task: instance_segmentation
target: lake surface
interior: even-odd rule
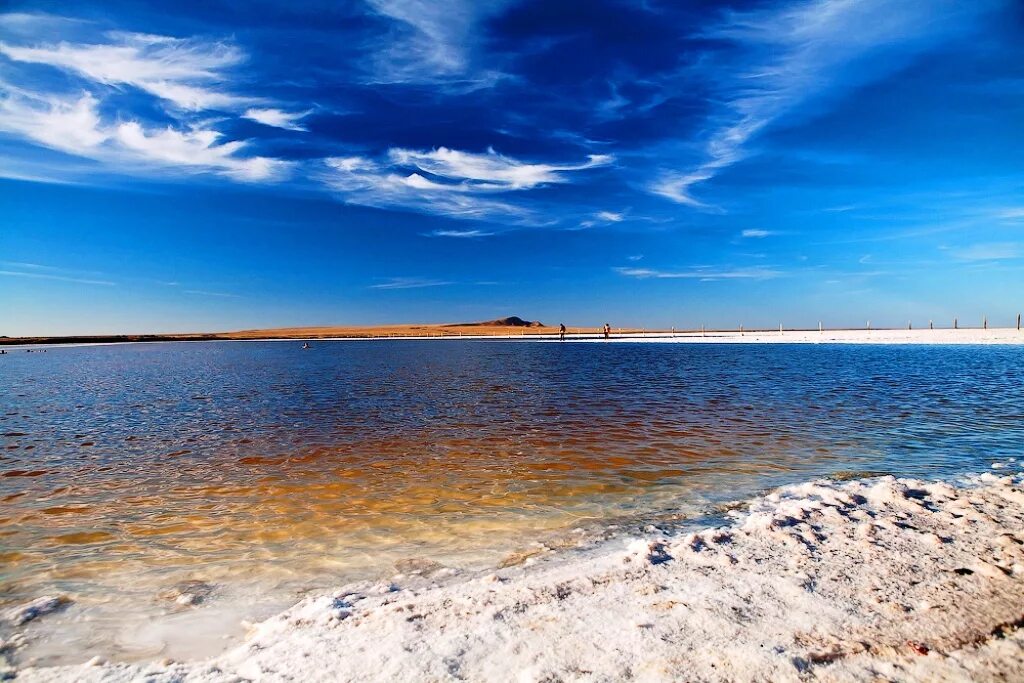
[[[489,341],[319,341],[307,352],[296,342],[209,342],[50,348],[46,353],[11,350],[0,362],[0,608],[51,593],[73,597],[72,608],[34,623],[26,654],[44,664],[81,662],[96,654],[115,659],[199,657],[214,653],[243,631],[239,620],[262,618],[289,605],[308,591],[439,564],[478,569],[528,555],[542,541],[553,547],[602,533],[612,524],[625,531],[653,522],[683,524],[772,486],[824,475],[879,472],[941,478],[1021,455],[1024,438],[1024,349],[1017,347],[727,345],[506,342]],[[180,591],[196,596],[198,605],[180,604]]]

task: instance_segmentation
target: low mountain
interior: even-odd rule
[[[512,316],[489,321],[466,323],[452,326],[508,327],[543,327],[544,325],[539,321],[528,321],[517,316]]]

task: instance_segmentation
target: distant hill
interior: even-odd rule
[[[462,323],[450,326],[512,327],[545,327],[540,321],[528,321],[516,316],[511,316],[504,318],[489,321],[466,323]]]

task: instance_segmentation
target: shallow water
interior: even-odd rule
[[[226,646],[222,634],[239,635],[239,619],[263,617],[294,602],[303,592],[359,579],[388,577],[417,560],[459,567],[486,567],[537,542],[608,527],[698,515],[767,487],[811,477],[853,471],[932,477],[985,468],[991,461],[1020,455],[1024,436],[1024,349],[1008,347],[820,346],[526,343],[492,341],[399,341],[317,342],[309,352],[292,342],[188,343],[52,348],[45,353],[11,352],[0,360],[0,607],[59,592],[74,598],[72,607],[33,626],[36,637],[24,654],[46,664],[81,662],[96,653],[117,659],[202,657]],[[199,581],[200,605],[175,603],[176,586]]]

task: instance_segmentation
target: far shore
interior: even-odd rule
[[[605,339],[599,328],[569,327],[565,338],[565,342],[657,342],[680,343],[771,343],[922,344],[1024,344],[1024,331],[1016,328],[863,329],[829,329],[673,330],[633,328],[614,328],[609,338]],[[319,341],[393,339],[425,340],[430,339],[498,339],[532,341],[558,341],[559,328],[547,326],[512,327],[459,324],[445,324],[365,327],[319,327],[283,328],[210,333],[101,335],[18,337],[0,337],[0,347],[200,341]]]

